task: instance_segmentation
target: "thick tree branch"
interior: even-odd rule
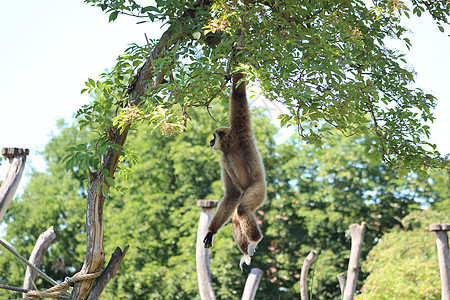
[[[120,265],[128,250],[129,246],[126,246],[123,252],[118,246],[112,255],[112,256],[105,270],[99,278],[98,282],[93,291],[89,296],[88,300],[95,300],[100,299],[100,296],[106,286],[110,280],[114,278],[118,270]]]

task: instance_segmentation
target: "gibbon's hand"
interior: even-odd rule
[[[212,246],[213,237],[213,233],[212,232],[208,232],[203,241],[205,249],[206,248],[211,248]]]

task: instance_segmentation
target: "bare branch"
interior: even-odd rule
[[[48,249],[52,243],[56,240],[57,236],[56,232],[53,226],[40,235],[32,252],[28,261],[39,269],[43,258],[43,257]],[[33,271],[30,267],[27,267],[24,279],[23,289],[27,289],[31,289],[30,290],[34,288],[34,284],[37,276],[37,273]]]

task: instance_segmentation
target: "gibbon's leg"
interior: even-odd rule
[[[243,256],[241,259],[239,265],[242,272],[244,263],[248,265],[250,265],[251,261],[251,257],[252,256],[248,255],[248,250],[249,242],[246,236],[242,231],[239,219],[239,218],[236,211],[233,215],[232,220],[233,235],[238,247],[243,254]]]
[[[247,251],[247,247],[248,249],[249,242],[246,236],[242,231],[239,219],[237,213],[234,213],[232,219],[233,236],[239,248],[243,254],[248,254]]]
[[[237,214],[239,218],[240,225],[243,232],[246,236],[249,242],[247,250],[248,255],[253,256],[257,245],[262,238],[262,234],[258,224],[256,218],[254,211],[264,202],[265,198],[265,187],[264,183],[260,184],[255,184],[249,187],[245,192],[237,209]]]
[[[213,237],[224,224],[228,221],[235,210],[241,199],[241,193],[237,187],[235,186],[227,172],[224,170],[222,170],[222,175],[225,191],[223,198],[221,200],[212,220],[211,221],[208,228],[208,232],[203,241],[206,249],[212,247],[212,243]]]

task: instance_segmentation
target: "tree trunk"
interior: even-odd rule
[[[302,268],[301,272],[300,287],[301,300],[309,300],[308,287],[307,282],[309,269],[315,260],[318,254],[316,250],[312,250],[305,259]]]
[[[120,153],[111,148],[106,155],[102,159],[101,167],[97,172],[90,174],[90,182],[88,192],[86,222],[87,248],[85,260],[82,268],[80,274],[94,273],[103,265],[105,257],[103,245],[103,207],[105,198],[102,193],[102,183],[108,184],[102,176],[101,171],[107,169],[109,178],[114,178],[114,174],[116,170]],[[156,73],[152,65],[153,60],[164,57],[165,51],[184,37],[176,35],[175,39],[173,34],[175,29],[171,26],[163,35],[146,61],[134,78],[133,82],[128,88],[127,93],[130,98],[130,103],[137,106],[142,101],[141,97],[148,89],[153,90],[157,88],[162,82],[166,70],[158,70]],[[76,283],[71,295],[71,299],[83,300],[87,299],[95,281],[93,280],[86,280]],[[110,129],[108,140],[112,143],[122,147],[124,144],[131,125],[127,125],[124,129],[114,128]],[[205,5],[211,1],[201,0],[195,6],[197,7]],[[192,17],[192,15],[186,12],[180,18]]]
[[[10,165],[5,179],[0,187],[0,222],[1,222],[14,196],[18,186],[24,170],[26,162],[26,157],[29,153],[29,149],[9,148],[2,148],[2,155],[8,159]]]
[[[33,264],[36,268],[40,268],[41,263],[42,259],[50,245],[56,240],[57,236],[56,232],[53,226],[40,235],[32,252],[29,259],[29,263]],[[34,285],[37,275],[38,274],[29,267],[27,267],[25,275],[24,280],[23,288],[31,290],[34,289]],[[25,294],[22,295],[25,297]]]
[[[441,292],[441,299],[450,299],[450,259],[448,239],[447,231],[450,231],[450,224],[430,224],[430,230],[435,232],[436,236],[436,243],[437,247],[440,270],[442,291]]]
[[[343,300],[353,300],[354,295],[356,288],[358,274],[359,260],[361,252],[363,241],[366,222],[362,222],[361,225],[355,224],[350,225],[350,229],[352,241],[351,247],[350,258],[348,268],[346,284],[345,287]]]
[[[103,177],[100,172],[90,175],[90,182],[88,190],[86,224],[87,245],[87,249],[84,264],[79,274],[89,274],[98,271],[104,263],[105,255],[103,247],[103,213],[104,197],[102,194],[101,186],[104,181]],[[94,279],[77,282],[71,294],[71,299],[84,300],[88,297],[94,283]],[[97,191],[97,187],[99,187],[98,194]]]
[[[199,200],[196,205],[202,208],[199,222],[197,234],[196,251],[196,265],[200,296],[202,300],[215,300],[216,298],[213,288],[211,275],[209,261],[209,249],[204,248],[203,240],[206,235],[208,230],[208,226],[214,214],[214,207],[216,207],[219,201],[209,200]]]

